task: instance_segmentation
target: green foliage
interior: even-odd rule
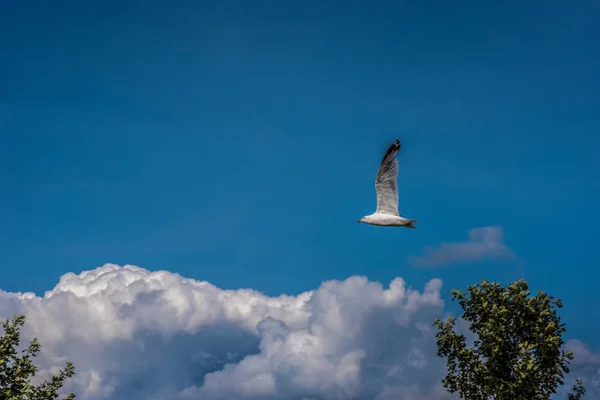
[[[476,334],[473,346],[468,348],[465,335],[454,332],[455,318],[449,317],[445,323],[437,318],[434,324],[437,328],[438,357],[447,358],[447,374],[442,383],[452,393],[456,392],[465,400],[547,400],[563,382],[564,374],[569,372],[568,364],[573,358],[572,352],[562,350],[563,341],[562,336],[566,331],[555,310],[562,307],[561,301],[539,291],[537,296],[530,296],[527,284],[523,279],[503,288],[499,283],[491,283],[484,280],[480,285],[470,286],[467,293],[452,290],[452,300],[457,300],[463,310],[462,318],[470,323],[470,330]],[[578,400],[586,393],[581,381],[577,382],[567,399]]]
[[[568,400],[578,400],[582,398],[586,391],[583,385],[581,380],[577,379],[575,384],[573,385],[572,389],[572,393],[568,393]]]
[[[20,353],[16,350],[20,343],[20,327],[24,325],[25,316],[16,316],[11,320],[7,320],[2,323],[4,330],[4,335],[0,337],[0,400],[54,400],[59,398],[58,392],[62,387],[66,379],[75,375],[73,363],[68,362],[65,368],[49,380],[37,385],[32,385],[30,380],[38,371],[32,360],[40,350],[41,346],[36,339],[32,340],[28,347]],[[63,400],[75,400],[75,395],[70,393]]]

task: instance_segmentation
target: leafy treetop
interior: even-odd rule
[[[67,362],[66,367],[49,380],[33,386],[29,380],[38,372],[37,366],[33,364],[33,359],[42,347],[34,337],[26,349],[19,353],[17,349],[20,343],[20,327],[24,326],[25,318],[22,314],[2,323],[4,330],[4,335],[0,337],[0,400],[54,400],[60,398],[58,393],[66,379],[74,375],[74,367],[71,362]],[[66,400],[75,400],[75,394],[71,393],[62,398]]]
[[[562,308],[562,302],[540,291],[536,296],[530,296],[527,283],[522,279],[505,287],[485,280],[481,284],[468,287],[467,294],[457,290],[452,290],[452,301],[457,299],[463,311],[462,318],[469,323],[471,331],[476,334],[473,346],[468,348],[465,335],[454,332],[456,318],[449,317],[446,322],[436,319],[438,356],[447,358],[447,374],[443,381],[444,386],[452,393],[456,392],[465,400],[547,400],[563,382],[564,374],[569,372],[568,364],[573,358],[572,352],[562,350],[565,326],[557,315],[556,308]],[[568,396],[568,400],[578,400],[586,393],[579,379]]]

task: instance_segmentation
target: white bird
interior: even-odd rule
[[[398,166],[398,162],[396,156],[401,147],[399,140],[395,140],[385,154],[379,168],[375,184],[377,199],[377,208],[374,214],[365,216],[357,222],[372,225],[394,227],[403,227],[416,229],[414,223],[418,221],[414,219],[408,219],[400,216],[398,209],[398,188],[397,184]]]

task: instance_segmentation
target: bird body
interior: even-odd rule
[[[405,227],[409,228],[416,229],[416,226],[412,223],[418,221],[398,216],[388,214],[375,212],[362,218],[359,222],[371,225],[389,227]]]
[[[377,197],[377,208],[375,213],[363,217],[357,222],[377,226],[416,228],[415,224],[417,220],[405,218],[399,215],[398,206],[399,199],[398,194],[397,178],[398,172],[398,162],[396,157],[401,147],[399,140],[396,140],[388,149],[385,154],[379,168],[375,184]]]

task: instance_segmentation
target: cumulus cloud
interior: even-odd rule
[[[435,267],[453,263],[481,261],[485,259],[508,259],[514,256],[513,252],[503,243],[503,231],[502,227],[482,227],[469,230],[469,240],[465,242],[453,243],[443,243],[438,247],[426,246],[424,250],[424,256],[412,257],[408,260],[412,265],[422,267]]]
[[[574,358],[570,365],[570,370],[569,379],[567,385],[563,388],[562,392],[572,385],[575,379],[581,379],[586,389],[585,399],[600,399],[600,351],[594,351],[585,343],[578,339],[569,339],[565,345],[565,348],[573,352]]]
[[[386,286],[356,275],[343,281],[326,281],[314,290],[295,296],[270,297],[250,289],[222,290],[206,282],[191,280],[166,271],[151,272],[134,266],[109,265],[77,275],[71,273],[64,275],[56,286],[41,297],[30,294],[0,292],[0,318],[5,319],[22,312],[28,316],[22,339],[39,338],[43,349],[37,361],[42,367],[40,378],[44,379],[68,360],[75,362],[77,374],[67,387],[84,400],[115,399],[181,400],[188,399],[262,399],[307,400],[311,399],[436,400],[457,399],[445,391],[440,383],[445,371],[444,361],[436,357],[433,319],[443,313],[444,303],[440,295],[442,283],[438,278],[430,280],[421,291],[412,289],[399,277]],[[572,347],[590,350],[583,343],[571,342]]]
[[[571,365],[577,366],[581,365],[590,366],[597,366],[600,370],[600,353],[593,352],[587,344],[578,339],[569,339],[565,345],[566,349],[572,351],[575,358],[574,359]]]
[[[70,273],[63,276],[55,288],[38,297],[30,293],[25,294],[0,292],[0,317],[8,318],[17,313],[27,314],[24,339],[38,337],[43,347],[38,361],[44,366],[41,377],[72,359],[78,371],[70,387],[82,399],[282,399],[384,399],[400,397],[406,399],[441,399],[445,392],[438,386],[444,367],[436,357],[431,322],[444,309],[440,293],[442,282],[438,279],[431,280],[422,291],[413,290],[398,277],[387,288],[358,275],[342,281],[325,281],[316,290],[293,296],[269,297],[250,289],[222,290],[208,283],[188,279],[166,271],[152,272],[133,266],[107,265],[78,275]]]

